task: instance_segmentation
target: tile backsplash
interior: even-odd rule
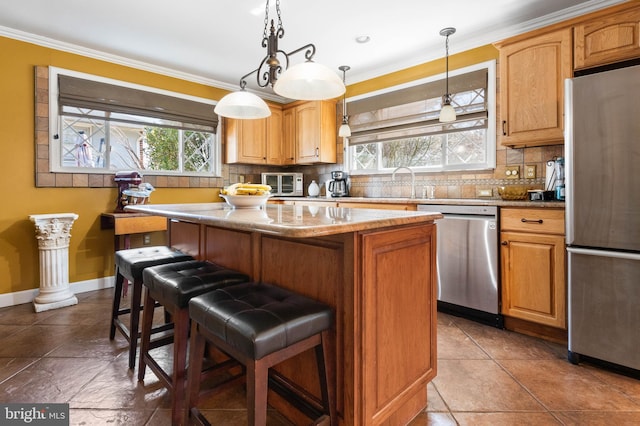
[[[546,162],[563,155],[565,145],[553,145],[549,146],[512,149],[499,146],[496,152],[496,166],[495,170],[461,172],[415,173],[415,196],[421,199],[426,186],[435,186],[435,198],[499,198],[496,188],[500,186],[519,184],[529,185],[538,189],[544,189]],[[350,195],[366,197],[409,197],[411,193],[411,175],[405,170],[400,170],[393,182],[391,173],[387,174],[350,177]],[[242,165],[224,165],[224,185],[237,182],[243,177],[245,181],[259,182],[262,172],[279,170],[275,167]],[[330,171],[343,170],[342,164],[289,167],[285,170],[304,173],[305,191],[306,197],[308,185],[313,179],[321,185],[321,196],[325,193],[324,183],[330,180]],[[521,175],[524,174],[525,165],[536,165],[536,179],[506,179],[506,166],[520,166]],[[491,196],[484,196],[487,190],[491,190]]]

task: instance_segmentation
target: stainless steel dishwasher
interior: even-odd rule
[[[498,222],[498,208],[494,206],[460,205],[418,205],[418,210],[443,213],[444,218],[436,221],[437,229],[437,264],[438,286],[438,310],[501,328],[503,327],[503,319],[499,309],[499,273],[498,250],[499,241]]]

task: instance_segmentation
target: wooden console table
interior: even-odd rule
[[[167,218],[159,216],[154,216],[142,213],[102,213],[100,219],[101,229],[114,229],[114,250],[130,248],[130,235],[134,234],[163,231],[167,231]],[[121,248],[121,238],[123,238],[123,245]]]

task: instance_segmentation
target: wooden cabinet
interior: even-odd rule
[[[500,111],[502,127],[501,145],[514,147],[537,146],[563,143],[564,79],[572,77],[572,28],[564,28],[532,37],[504,41],[498,45],[500,52]]]
[[[282,155],[282,111],[280,107],[270,106],[272,114],[269,118],[244,120],[225,118],[224,133],[226,147],[226,162],[230,164],[236,163],[245,164],[271,164],[276,165],[285,164]]]
[[[224,119],[224,136],[226,147],[226,163],[281,165],[331,163],[336,163],[336,118],[335,101],[313,101],[309,102],[297,102],[283,109],[277,106],[270,106],[273,115],[265,119],[247,120]]]
[[[578,24],[574,27],[574,63],[575,69],[580,69],[612,63],[629,59],[640,57],[640,5],[633,9],[604,15],[597,15],[588,21]]]
[[[548,326],[566,329],[566,299],[564,217],[564,210],[545,208],[502,208],[500,212],[501,220],[501,235],[502,305],[501,311],[504,315]]]
[[[290,165],[295,164],[296,160],[295,137],[295,109],[291,108],[283,110],[282,123],[282,130],[281,134],[282,142],[282,153],[283,165]]]
[[[284,144],[295,146],[296,157],[295,164],[335,163],[337,158],[336,147],[336,106],[335,101],[310,101],[296,103],[284,110],[285,115],[283,128]]]
[[[224,228],[172,219],[170,223],[171,243],[195,256],[250,275],[252,279],[271,283],[331,305],[334,309],[335,316],[330,335],[330,351],[327,355],[334,367],[335,387],[333,392],[341,425],[391,425],[408,424],[427,404],[427,384],[436,376],[437,350],[437,324],[436,229],[434,223],[389,226],[363,231],[354,231],[320,237],[297,238],[254,231]],[[275,370],[319,399],[320,393],[314,353],[308,351],[275,366]],[[308,424],[309,419],[273,391],[269,394],[269,404],[295,424]]]
[[[271,108],[271,112],[272,114],[267,121],[267,126],[266,133],[267,131],[266,152],[267,164],[279,165],[286,164],[284,154],[282,131],[283,113],[280,108]]]

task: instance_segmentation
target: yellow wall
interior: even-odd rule
[[[69,252],[69,279],[71,283],[111,276],[113,272],[113,234],[109,231],[100,229],[100,213],[113,210],[117,193],[116,188],[35,188],[34,95],[34,66],[54,66],[184,93],[211,99],[219,99],[227,92],[221,89],[156,74],[6,38],[0,36],[0,51],[3,55],[0,70],[0,156],[3,160],[0,174],[0,185],[4,201],[0,213],[0,294],[10,293],[37,288],[39,284],[38,248],[35,238],[35,229],[27,216],[34,214],[73,212],[80,216],[73,226]],[[351,96],[431,75],[442,73],[445,63],[441,59],[350,86],[347,94]],[[204,188],[157,188],[150,198],[153,203],[207,202],[215,199],[215,190]],[[497,50],[491,45],[450,57],[451,70],[497,57]]]
[[[224,90],[88,58],[6,38],[0,37],[1,64],[0,69],[0,156],[2,163],[0,170],[0,185],[3,202],[0,211],[0,295],[39,287],[39,258],[34,226],[27,217],[32,214],[73,212],[80,215],[72,227],[69,255],[69,278],[71,283],[113,275],[113,234],[109,231],[100,229],[99,217],[102,212],[113,211],[117,194],[116,188],[35,188],[34,95],[34,66],[54,66],[161,88],[211,99],[218,99],[225,94]],[[151,196],[152,203],[177,202],[202,202],[215,200],[215,190],[203,188],[192,189],[158,188]]]

